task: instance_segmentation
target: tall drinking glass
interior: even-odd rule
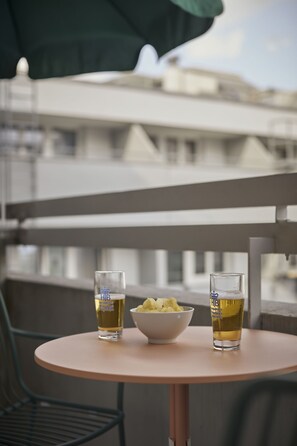
[[[94,286],[95,298],[95,304],[98,328],[98,339],[118,341],[122,336],[123,328],[125,301],[125,273],[122,271],[95,271],[95,282]]]
[[[210,275],[210,303],[213,332],[213,347],[217,350],[238,350],[240,347],[244,309],[244,274],[240,273],[214,273]]]

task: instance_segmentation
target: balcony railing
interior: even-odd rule
[[[247,252],[249,259],[249,323],[251,327],[259,326],[261,307],[261,270],[260,266],[261,254],[265,252],[291,254],[297,252],[297,222],[287,221],[287,206],[297,205],[297,173],[254,178],[141,190],[13,204],[5,206],[5,214],[10,223],[0,227],[0,270],[4,263],[4,251],[7,244],[32,244],[40,246],[78,246],[135,248],[227,251],[232,252]],[[14,325],[26,329],[59,333],[65,335],[81,331],[92,331],[96,325],[92,293],[92,281],[10,274],[6,278],[4,287]],[[25,221],[51,217],[57,217],[130,213],[132,217],[141,212],[162,212],[209,209],[217,210],[224,209],[261,208],[275,206],[275,221],[268,223],[249,223],[220,224],[219,217],[216,225],[162,225],[118,227],[49,227],[28,226]],[[147,385],[126,385],[125,400],[126,428],[128,444],[158,445],[165,444],[167,439],[167,390],[165,386],[150,386],[148,399]],[[191,391],[191,405],[195,420],[192,424],[193,441],[203,446],[220,444],[230,410],[236,396],[242,389],[245,383],[193,384]],[[73,398],[82,402],[97,404],[99,395],[101,401],[110,403],[114,391],[112,383],[83,381],[79,383],[48,372],[33,364],[33,353],[36,346],[24,342],[19,345],[26,383],[37,388],[39,392]],[[260,328],[297,334],[297,304],[284,304],[263,301]],[[197,293],[169,290],[181,302],[192,302],[195,309],[193,325],[210,325],[208,299]],[[125,320],[125,328],[134,324],[129,316],[129,309],[139,304],[139,298],[166,296],[169,291],[128,285]],[[259,414],[256,410],[251,420],[250,445],[253,440],[253,432],[260,420]],[[111,437],[103,444],[110,445],[115,444],[117,438]],[[288,410],[286,406],[282,412],[285,421]],[[216,429],[212,429],[214,416],[216,417]]]
[[[261,255],[267,253],[282,253],[288,256],[297,253],[297,222],[287,221],[287,206],[297,205],[297,173],[278,175],[204,183],[108,193],[86,196],[65,198],[10,204],[6,206],[5,212],[7,220],[18,220],[18,226],[12,229],[3,229],[2,246],[6,244],[17,244],[43,246],[67,246],[88,247],[211,251],[242,252],[248,253],[248,325],[252,328],[260,327],[261,301]],[[236,209],[275,206],[275,221],[268,223],[243,223],[200,225],[172,225],[85,227],[26,227],[22,224],[28,219],[33,220],[46,217],[57,217],[131,213],[181,211],[189,210],[222,209]]]

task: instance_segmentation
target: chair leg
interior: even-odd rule
[[[261,437],[259,443],[259,445],[264,446],[269,446],[271,440],[270,436],[271,432],[271,426],[273,426],[274,422],[274,417],[276,413],[277,403],[277,395],[275,394],[273,395],[269,395],[269,397],[266,403],[266,414],[262,429]]]
[[[126,442],[125,441],[125,433],[124,424],[124,420],[122,420],[118,426],[119,434],[119,442],[120,446],[125,446]]]

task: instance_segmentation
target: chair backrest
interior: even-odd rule
[[[231,415],[224,444],[224,446],[297,446],[297,382],[290,379],[268,379],[255,382],[248,386],[236,402]]]
[[[23,336],[46,341],[59,337],[59,335],[55,335],[44,333],[37,333],[25,330],[20,330],[12,327],[3,295],[0,289],[0,412],[20,403],[26,399],[35,399],[36,395],[29,389],[23,379],[17,348],[15,340],[15,335]],[[124,383],[118,383],[117,394],[117,408],[123,411]]]
[[[0,412],[16,404],[18,404],[26,398],[26,387],[23,382],[18,358],[16,346],[9,317],[3,296],[0,290]]]

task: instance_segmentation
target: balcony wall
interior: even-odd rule
[[[92,281],[57,279],[35,276],[7,275],[4,285],[4,291],[14,327],[64,335],[80,332],[96,330],[96,321],[93,303]],[[167,444],[168,428],[168,388],[164,385],[152,385],[126,384],[125,389],[125,402],[127,446],[161,446]],[[190,385],[190,404],[192,444],[202,446],[220,446],[230,409],[235,399],[247,384],[243,383],[227,383]],[[69,400],[111,406],[115,404],[116,384],[106,382],[82,380],[52,373],[34,364],[33,353],[37,345],[36,341],[22,339],[18,341],[23,369],[26,381],[35,391],[65,398]],[[133,324],[129,314],[129,309],[139,304],[142,299],[148,296],[156,297],[174,295],[181,303],[191,303],[195,308],[194,316],[191,325],[210,325],[210,319],[207,295],[177,291],[142,287],[128,286],[125,320],[125,327],[131,327]],[[283,332],[297,335],[297,304],[262,302],[261,329]],[[106,434],[100,441],[100,446],[113,446],[117,444],[117,431]],[[256,426],[258,415],[255,411],[252,425]],[[92,441],[88,445],[95,446],[96,442]],[[284,411],[283,415],[285,423],[286,415]],[[297,380],[297,373],[293,375]]]

